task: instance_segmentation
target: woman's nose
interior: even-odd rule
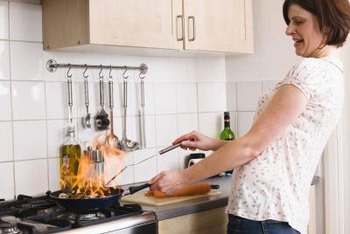
[[[295,29],[294,31],[294,28],[291,23],[287,26],[286,30],[285,34],[286,32],[286,35],[290,35],[294,33]]]

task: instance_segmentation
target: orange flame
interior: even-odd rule
[[[88,152],[86,150],[78,160],[79,164],[78,168],[77,175],[71,172],[65,173],[65,181],[60,180],[61,186],[63,188],[67,186],[72,188],[75,192],[78,198],[90,198],[108,196],[110,191],[108,187],[105,186],[105,183],[111,179],[112,177],[120,172],[123,166],[125,159],[124,152],[115,146],[110,143],[111,135],[107,135],[107,137],[102,137],[103,133],[96,135],[91,144],[93,150],[94,149],[98,148],[102,153],[104,157],[104,170],[103,175],[98,176],[98,173],[95,169],[94,164],[86,153]],[[116,186],[120,175],[108,186]],[[66,165],[62,164],[60,169],[64,172],[67,171]],[[104,138],[106,140],[101,140]]]

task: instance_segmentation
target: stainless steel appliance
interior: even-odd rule
[[[32,197],[23,195],[19,195],[16,200],[6,201],[0,202],[0,233],[15,234],[47,234],[56,233],[75,234],[75,233],[84,234],[157,234],[157,225],[156,218],[153,212],[143,211],[140,205],[134,204],[121,205],[117,203],[112,207],[104,209],[97,209],[86,211],[77,212],[69,211],[59,206],[48,196]]]

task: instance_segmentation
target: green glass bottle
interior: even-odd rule
[[[220,139],[223,140],[227,141],[231,141],[235,139],[235,136],[233,132],[230,127],[230,117],[229,112],[224,112],[224,128],[220,134]],[[234,170],[230,170],[225,172],[225,175],[232,175],[233,171]]]
[[[79,142],[76,138],[75,133],[75,127],[70,125],[67,129],[67,133],[63,143],[60,147],[60,182],[60,186],[61,190],[70,189],[74,189],[73,186],[77,176],[78,172],[79,162],[81,155],[81,147]]]

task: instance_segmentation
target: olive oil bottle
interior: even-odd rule
[[[70,189],[74,189],[73,186],[77,176],[79,164],[79,162],[81,155],[81,147],[79,142],[76,138],[75,133],[75,127],[70,125],[67,129],[67,133],[63,143],[60,147],[59,153],[60,155],[60,186],[61,190]]]
[[[230,127],[230,117],[229,112],[224,112],[224,128],[221,132],[220,135],[220,139],[222,140],[229,141],[233,141],[235,138],[235,136],[233,132]],[[225,172],[225,175],[232,175],[233,170],[230,170]]]

